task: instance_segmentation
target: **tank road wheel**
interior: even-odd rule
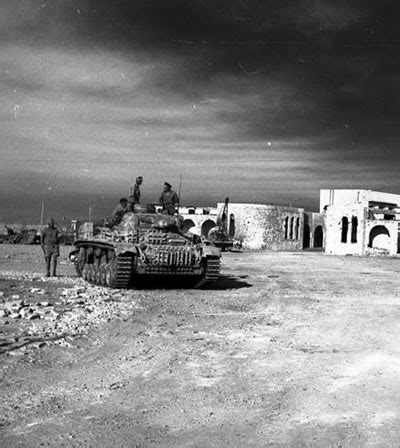
[[[85,266],[86,260],[86,250],[83,246],[79,249],[79,253],[77,259],[75,263],[75,269],[78,275],[83,277],[83,270]]]
[[[82,270],[82,274],[81,274],[83,279],[86,281],[88,281],[88,265],[84,265],[83,269]]]
[[[97,285],[101,285],[101,266],[97,265],[95,267],[95,282]]]
[[[113,279],[114,276],[112,270],[111,264],[109,263],[105,268],[105,285],[109,287],[112,287]]]
[[[100,265],[99,270],[99,284],[103,286],[107,286],[106,279],[106,263],[104,263]]]
[[[86,275],[85,280],[89,282],[91,281],[91,275],[92,265],[87,265],[85,266],[86,270]]]
[[[95,282],[95,266],[92,264],[90,264],[88,268],[88,281],[92,283]]]

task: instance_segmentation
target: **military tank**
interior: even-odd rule
[[[96,235],[91,238],[82,238],[74,241],[74,249],[69,256],[70,260],[74,263],[77,274],[90,283],[116,288],[129,288],[147,277],[172,278],[179,280],[186,280],[197,288],[214,281],[219,277],[221,253],[219,249],[202,237],[182,231],[182,217],[175,215],[156,214],[154,206],[137,205],[133,212],[128,212],[124,214],[120,223],[112,228],[102,227]]]

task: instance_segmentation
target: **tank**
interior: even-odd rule
[[[112,228],[102,227],[94,237],[86,236],[74,242],[74,249],[69,256],[70,260],[74,263],[77,274],[90,283],[116,288],[126,288],[131,287],[149,277],[170,278],[183,283],[190,282],[193,287],[199,287],[218,279],[220,272],[221,251],[203,237],[182,231],[183,217],[155,213],[154,206],[135,206],[134,212],[129,212],[124,214],[120,223]]]

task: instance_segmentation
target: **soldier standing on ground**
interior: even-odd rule
[[[160,205],[162,205],[162,211],[164,214],[173,215],[175,211],[175,206],[179,201],[179,199],[177,193],[173,190],[172,189],[172,185],[167,182],[164,183],[164,188],[160,196],[159,201]]]
[[[52,276],[56,276],[57,260],[59,253],[59,242],[60,238],[59,233],[54,221],[51,217],[48,221],[47,227],[42,230],[41,235],[41,245],[44,254],[46,266],[46,277],[50,276],[51,263],[52,265]]]
[[[136,204],[140,204],[140,198],[141,194],[140,187],[143,182],[143,178],[144,177],[140,176],[136,178],[136,181],[134,185],[130,189],[129,203],[129,207],[128,207],[130,211],[134,211],[134,205]]]
[[[127,207],[128,201],[126,198],[122,198],[121,197],[120,202],[114,210],[113,209],[111,220],[111,225],[113,226],[118,225],[121,221],[124,214],[128,211]]]

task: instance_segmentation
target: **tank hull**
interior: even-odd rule
[[[75,241],[73,250],[70,255],[70,260],[74,263],[77,274],[90,283],[115,288],[129,288],[147,279],[151,280],[176,279],[177,285],[186,283],[190,281],[196,288],[218,279],[220,272],[220,250],[213,246],[202,243],[195,244],[187,240],[185,236],[158,231],[142,232],[129,242],[123,241],[112,241],[106,238],[83,239]],[[146,238],[141,238],[144,234]]]

